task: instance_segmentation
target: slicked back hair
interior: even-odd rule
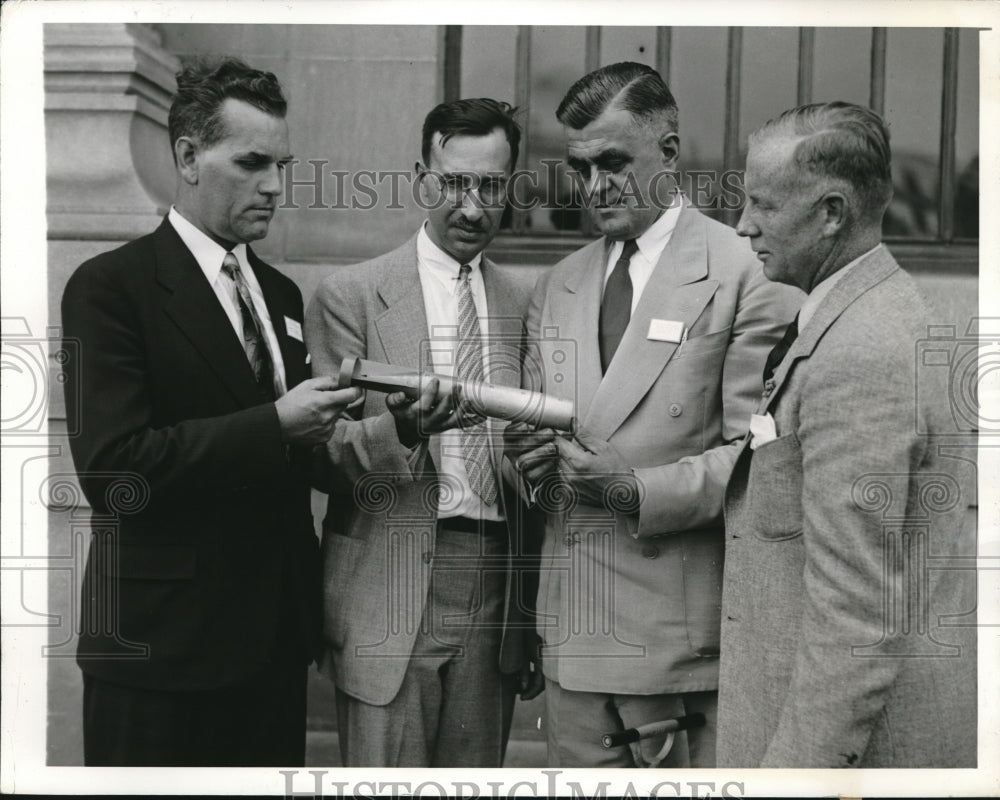
[[[451,137],[456,135],[471,136],[487,136],[498,128],[504,132],[511,154],[509,167],[512,171],[518,157],[521,135],[521,129],[514,116],[518,111],[508,103],[487,98],[457,100],[439,104],[427,114],[423,124],[421,153],[425,167],[429,165],[431,149],[434,133],[441,133],[440,145],[444,146]]]
[[[791,109],[767,122],[750,136],[750,143],[782,134],[801,139],[794,148],[794,162],[799,169],[816,175],[834,178],[847,183],[856,195],[863,215],[870,220],[880,219],[892,197],[891,155],[888,129],[882,117],[867,107],[841,101],[805,105]]]
[[[223,101],[231,98],[245,102],[275,117],[284,118],[287,111],[287,103],[278,80],[273,73],[252,68],[242,61],[231,56],[212,60],[195,60],[186,64],[176,76],[178,90],[169,111],[168,128],[171,146],[181,137],[190,137],[204,147],[210,147],[225,137],[227,133],[220,112]]]
[[[596,119],[614,102],[639,120],[646,121],[659,117],[666,117],[670,132],[678,132],[678,108],[675,100],[659,73],[647,65],[634,62],[621,62],[603,67],[582,77],[571,86],[557,109],[556,116],[561,123],[575,130],[580,130]]]

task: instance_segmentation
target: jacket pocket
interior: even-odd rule
[[[674,359],[697,357],[728,346],[730,337],[730,328],[721,330],[693,337],[683,342],[678,348],[674,355]]]
[[[101,548],[102,570],[105,575],[130,579],[155,580],[178,580],[193,579],[197,571],[197,552],[194,546],[181,544],[139,544],[124,542],[117,542]]]
[[[326,529],[324,533],[322,545],[323,575],[323,634],[326,641],[336,649],[341,649],[344,644],[348,624],[354,613],[351,604],[364,601],[356,595],[359,588],[354,579],[358,572],[358,565],[367,547],[366,540],[343,535]]]
[[[752,456],[748,480],[747,492],[752,530],[757,538],[765,540],[787,540],[803,534],[802,489],[803,485],[801,448],[797,436],[793,433],[777,438],[757,447]]]

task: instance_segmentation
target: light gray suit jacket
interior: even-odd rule
[[[524,370],[526,377],[538,376],[543,390],[576,401],[580,422],[593,433],[614,445],[634,470],[643,494],[638,512],[620,508],[612,495],[601,509],[542,492],[537,501],[546,514],[538,605],[545,674],[570,690],[630,694],[653,694],[716,689],[723,546],[721,517],[723,492],[761,388],[761,371],[766,356],[801,301],[801,292],[766,282],[747,243],[731,229],[686,206],[643,293],[607,373],[601,376],[597,328],[609,244],[603,238],[570,255],[542,277],[533,297],[527,325],[533,350]],[[654,319],[681,323],[688,332],[684,344],[666,340],[650,327]]]
[[[775,386],[758,410],[773,414],[778,438],[742,451],[726,496],[727,533],[717,762],[724,767],[945,767],[975,766],[976,701],[974,628],[944,627],[949,624],[974,625],[974,573],[954,569],[962,516],[970,501],[961,495],[960,460],[943,456],[934,437],[944,431],[948,387],[931,383],[942,370],[917,365],[917,344],[928,335],[926,308],[913,283],[883,247],[852,268],[825,297],[775,373]],[[919,377],[922,401],[916,404]]]
[[[422,460],[412,464],[412,452],[399,443],[392,415],[386,410],[384,393],[368,391],[359,421],[338,421],[327,449],[332,468],[329,504],[323,527],[324,636],[326,648],[319,667],[344,691],[365,702],[383,706],[392,700],[399,690],[424,610],[434,554],[440,441],[434,435],[426,448],[416,450]],[[428,327],[413,237],[400,248],[370,261],[337,270],[321,282],[306,314],[305,333],[314,376],[337,375],[343,358],[350,356],[426,371],[431,368]],[[489,313],[490,382],[519,387],[524,338],[523,320],[530,290],[484,258],[482,271]],[[527,611],[508,569],[504,634],[500,666],[506,673],[519,669],[524,657],[524,631],[517,629]],[[505,490],[500,493],[511,535],[511,554],[528,550],[519,540],[516,494]],[[500,476],[502,425],[495,425],[490,456]]]

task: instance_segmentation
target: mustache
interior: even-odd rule
[[[481,233],[486,231],[486,227],[480,223],[471,223],[463,219],[459,219],[452,223],[454,227],[458,228],[467,232],[474,233]]]

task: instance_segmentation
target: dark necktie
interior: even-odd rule
[[[264,337],[263,329],[252,300],[249,288],[243,275],[236,257],[232,252],[228,252],[224,259],[222,269],[233,281],[237,290],[237,297],[243,325],[243,346],[262,395],[267,399],[273,400],[275,396],[271,360]]]
[[[774,372],[786,355],[798,335],[798,314],[787,327],[783,336],[770,352],[767,357],[764,368],[763,377],[765,383],[773,378]]]
[[[600,310],[599,329],[599,343],[602,372],[606,372],[619,345],[630,319],[633,294],[633,287],[629,272],[630,259],[638,250],[635,238],[625,242],[622,252],[615,265],[605,287]]]
[[[471,267],[464,263],[460,266],[458,290],[458,307],[459,337],[456,364],[456,376],[463,381],[484,381],[480,327],[470,284]],[[490,460],[487,441],[487,430],[484,422],[474,426],[461,428],[461,439],[465,464],[470,486],[486,505],[491,505],[497,501],[498,486]]]

